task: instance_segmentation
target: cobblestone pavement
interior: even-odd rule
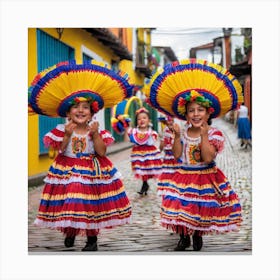
[[[36,254],[50,254],[54,253],[65,254],[215,254],[250,254],[252,251],[252,211],[251,207],[252,203],[251,168],[251,146],[246,150],[240,147],[240,142],[237,138],[237,132],[233,125],[221,119],[213,121],[213,125],[222,130],[226,138],[225,148],[222,154],[218,156],[216,161],[217,165],[225,174],[228,178],[233,188],[239,196],[243,211],[243,222],[239,232],[215,235],[203,236],[204,245],[200,252],[194,252],[191,245],[185,252],[174,252],[173,250],[178,241],[178,236],[166,230],[160,226],[160,218],[159,216],[161,199],[156,193],[156,181],[150,180],[149,182],[151,187],[147,196],[140,196],[137,192],[140,188],[141,182],[134,179],[131,172],[129,159],[130,149],[125,150],[109,156],[116,167],[124,176],[123,180],[125,185],[127,194],[132,205],[132,223],[110,229],[101,230],[98,239],[98,251],[89,253],[81,252],[81,248],[85,246],[85,237],[77,237],[74,248],[64,248],[64,236],[59,232],[54,230],[38,228],[33,225],[40,200],[40,196],[43,186],[39,186],[29,190],[29,209],[28,221],[29,225],[28,238],[28,247],[29,253]]]

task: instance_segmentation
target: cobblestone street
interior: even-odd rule
[[[217,165],[224,173],[228,178],[234,190],[236,191],[240,198],[243,211],[243,221],[242,226],[239,232],[216,235],[203,236],[203,240],[204,244],[200,252],[194,252],[191,245],[185,252],[174,252],[173,250],[177,243],[179,238],[177,235],[162,228],[160,224],[160,207],[161,199],[156,193],[156,181],[149,180],[151,188],[146,196],[140,196],[137,192],[140,188],[141,182],[133,178],[129,161],[130,149],[124,150],[115,154],[111,154],[109,157],[117,168],[122,174],[128,197],[132,205],[132,223],[127,225],[101,230],[98,239],[98,251],[89,254],[130,254],[134,253],[141,254],[204,254],[219,253],[223,254],[227,253],[250,254],[252,250],[252,217],[251,200],[252,196],[251,175],[251,146],[246,150],[240,147],[240,142],[237,138],[237,132],[233,125],[222,119],[218,119],[213,122],[213,126],[218,127],[224,134],[226,139],[225,148],[222,154],[217,157]],[[54,230],[37,228],[33,224],[38,208],[40,200],[40,195],[43,185],[29,190],[29,228],[28,251],[33,254],[42,253],[52,253],[57,252],[65,254],[82,254],[81,249],[85,244],[85,237],[77,237],[74,248],[64,248],[64,235]]]

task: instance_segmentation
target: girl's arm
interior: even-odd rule
[[[207,163],[211,163],[214,159],[216,155],[216,150],[214,146],[209,142],[208,133],[209,127],[207,123],[204,123],[201,127],[201,156],[203,161]]]
[[[77,126],[76,124],[71,121],[73,120],[70,120],[68,124],[65,125],[65,132],[60,148],[60,152],[64,152],[68,144],[75,127]]]
[[[174,124],[174,127],[173,127],[175,135],[174,140],[173,146],[172,149],[173,154],[175,158],[175,159],[179,159],[181,157],[183,150],[183,146],[181,142],[180,135],[180,128],[178,124]]]
[[[105,156],[106,152],[106,148],[107,149],[105,144],[102,138],[99,134],[97,130],[96,132],[93,133],[92,136],[95,152],[100,156]]]
[[[164,141],[162,139],[160,142],[160,146],[159,147],[160,151],[162,151],[164,147]]]
[[[93,122],[90,127],[90,131],[92,132],[92,138],[95,152],[100,156],[105,156],[106,152],[106,146],[103,140],[98,131],[99,123],[97,122]]]
[[[129,133],[129,132],[132,128],[131,129],[130,123],[128,126],[124,128],[124,141],[126,142],[130,142]]]

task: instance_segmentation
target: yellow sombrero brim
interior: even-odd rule
[[[99,110],[104,107],[109,108],[126,98],[132,96],[132,86],[128,83],[127,79],[107,67],[103,66],[99,63],[94,61],[79,65],[75,63],[75,60],[70,62],[61,63],[51,68],[40,73],[35,78],[29,89],[29,105],[33,111],[39,114],[56,117],[57,116],[65,117],[70,104],[77,97],[81,97],[86,96],[96,101],[97,101]]]
[[[212,114],[213,118],[223,115],[229,111],[234,109],[243,102],[242,88],[237,79],[224,68],[218,65],[203,60],[187,59],[167,65],[162,69],[158,69],[149,82],[145,85],[144,90],[150,104],[155,108],[164,113],[181,119],[185,119],[185,109],[180,108],[179,103],[180,97],[184,98],[194,90],[212,102],[212,106],[214,110]]]

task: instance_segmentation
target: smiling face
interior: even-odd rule
[[[84,101],[73,105],[70,109],[68,113],[67,112],[67,117],[77,124],[87,124],[88,121],[91,120],[92,115],[90,105],[88,102]]]
[[[187,104],[186,119],[191,123],[193,127],[201,127],[201,125],[205,122],[207,123],[208,120],[210,115],[209,114],[206,108],[199,104],[194,102],[191,102]]]
[[[137,116],[137,126],[140,128],[147,128],[149,125],[150,120],[148,114],[144,112],[140,113]]]

